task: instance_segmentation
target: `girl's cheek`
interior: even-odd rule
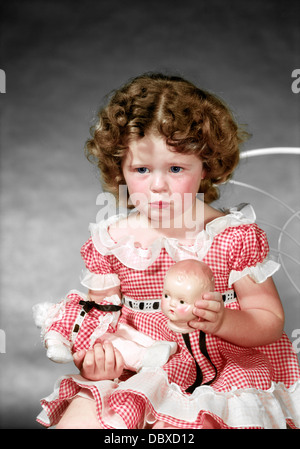
[[[147,195],[148,191],[142,183],[138,181],[134,181],[132,182],[128,182],[127,185],[128,192],[131,200],[134,205],[148,203],[148,197]]]
[[[129,194],[136,194],[145,195],[149,190],[147,186],[142,182],[138,180],[132,180],[126,184],[129,192]]]
[[[190,178],[188,179],[184,179],[178,180],[176,184],[173,185],[173,190],[174,194],[175,192],[179,194],[183,197],[183,195],[189,193],[194,197],[194,195],[198,192],[199,184],[200,186],[200,181],[196,178]]]

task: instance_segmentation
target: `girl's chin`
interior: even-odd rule
[[[171,224],[173,223],[176,216],[176,212],[167,208],[151,208],[151,209],[147,211],[146,215],[147,215],[149,221],[154,222],[162,222],[166,224]],[[182,216],[178,212],[177,216]]]

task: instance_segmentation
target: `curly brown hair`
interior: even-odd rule
[[[168,145],[177,152],[197,155],[203,161],[203,165],[206,171],[206,177],[201,182],[199,192],[204,193],[204,202],[209,203],[217,199],[219,195],[216,185],[229,179],[239,161],[239,146],[249,136],[236,122],[230,110],[216,95],[200,89],[185,79],[175,76],[169,76],[158,73],[148,73],[135,78],[113,93],[107,105],[99,110],[96,123],[91,129],[91,138],[87,140],[85,148],[86,155],[90,161],[96,163],[101,173],[105,189],[118,197],[119,185],[126,184],[122,172],[122,161],[132,140],[142,138],[148,133],[154,133],[165,137]]]

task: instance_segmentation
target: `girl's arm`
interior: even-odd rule
[[[231,343],[241,346],[248,347],[266,345],[274,342],[280,338],[282,334],[284,325],[284,313],[278,293],[271,277],[264,282],[257,285],[249,276],[245,276],[238,281],[233,286],[237,295],[241,310],[235,310],[224,307],[221,295],[216,292],[204,294],[202,300],[196,301],[193,313],[201,320],[193,320],[189,324],[196,329],[213,334]]]

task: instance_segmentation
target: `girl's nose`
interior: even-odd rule
[[[167,189],[167,185],[166,180],[163,174],[159,173],[153,173],[152,177],[151,182],[150,188],[152,192],[159,192],[166,191]]]

